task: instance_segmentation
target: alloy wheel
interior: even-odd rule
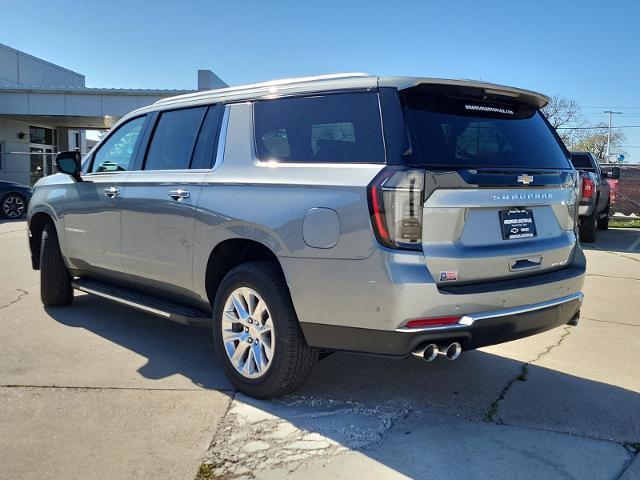
[[[2,202],[2,210],[5,215],[9,218],[18,218],[22,216],[24,212],[25,208],[25,203],[23,199],[18,195],[10,195]]]
[[[254,379],[263,376],[271,366],[275,344],[275,334],[271,315],[264,299],[253,289],[246,287],[239,287],[231,292],[225,303],[222,321],[222,338],[227,355],[234,368],[244,377]]]

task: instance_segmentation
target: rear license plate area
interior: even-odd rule
[[[503,240],[510,240],[532,238],[536,236],[536,229],[533,214],[531,210],[522,208],[514,208],[507,210],[502,210],[499,212],[502,235]]]

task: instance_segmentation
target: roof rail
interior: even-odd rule
[[[370,74],[359,72],[342,73],[302,77],[294,77],[269,81],[223,88],[197,92],[171,97],[161,99],[155,102],[154,105],[160,105],[173,102],[178,99],[183,100],[194,100],[202,97],[206,97],[212,94],[238,93],[246,90],[295,84],[301,84],[313,82],[317,82],[358,77],[370,77]]]

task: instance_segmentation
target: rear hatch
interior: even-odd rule
[[[401,103],[408,126],[411,145],[400,160],[404,165],[424,171],[424,183],[420,242],[429,271],[439,285],[484,282],[533,275],[563,268],[569,264],[576,244],[575,226],[576,204],[576,173],[568,159],[568,154],[536,106],[494,90],[490,95],[480,89],[465,89],[427,86],[415,87],[401,92]]]

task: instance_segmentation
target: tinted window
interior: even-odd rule
[[[199,134],[196,144],[191,165],[191,169],[208,169],[212,168],[217,147],[219,131],[224,107],[220,105],[209,107]]]
[[[133,163],[133,159],[140,134],[146,118],[147,117],[143,116],[132,120],[119,127],[113,134],[108,137],[95,154],[92,166],[92,172],[108,172],[125,171],[130,170]]]
[[[320,162],[383,163],[385,158],[377,93],[362,93],[360,94],[336,94],[323,96],[269,100],[255,103],[255,134],[258,156],[263,161],[276,160],[294,162]]]
[[[531,106],[519,104],[508,104],[453,97],[448,95],[416,92],[406,92],[404,98],[416,149],[411,159],[404,159],[408,162],[437,166],[446,166],[476,168],[482,167],[570,168],[564,151],[539,112]]]
[[[161,170],[188,169],[190,164],[195,142],[207,107],[201,107],[164,112],[160,116],[152,138],[146,159],[144,170]]]
[[[589,156],[584,154],[571,154],[571,162],[576,169],[581,170],[587,170],[594,171],[595,169],[593,165]]]

